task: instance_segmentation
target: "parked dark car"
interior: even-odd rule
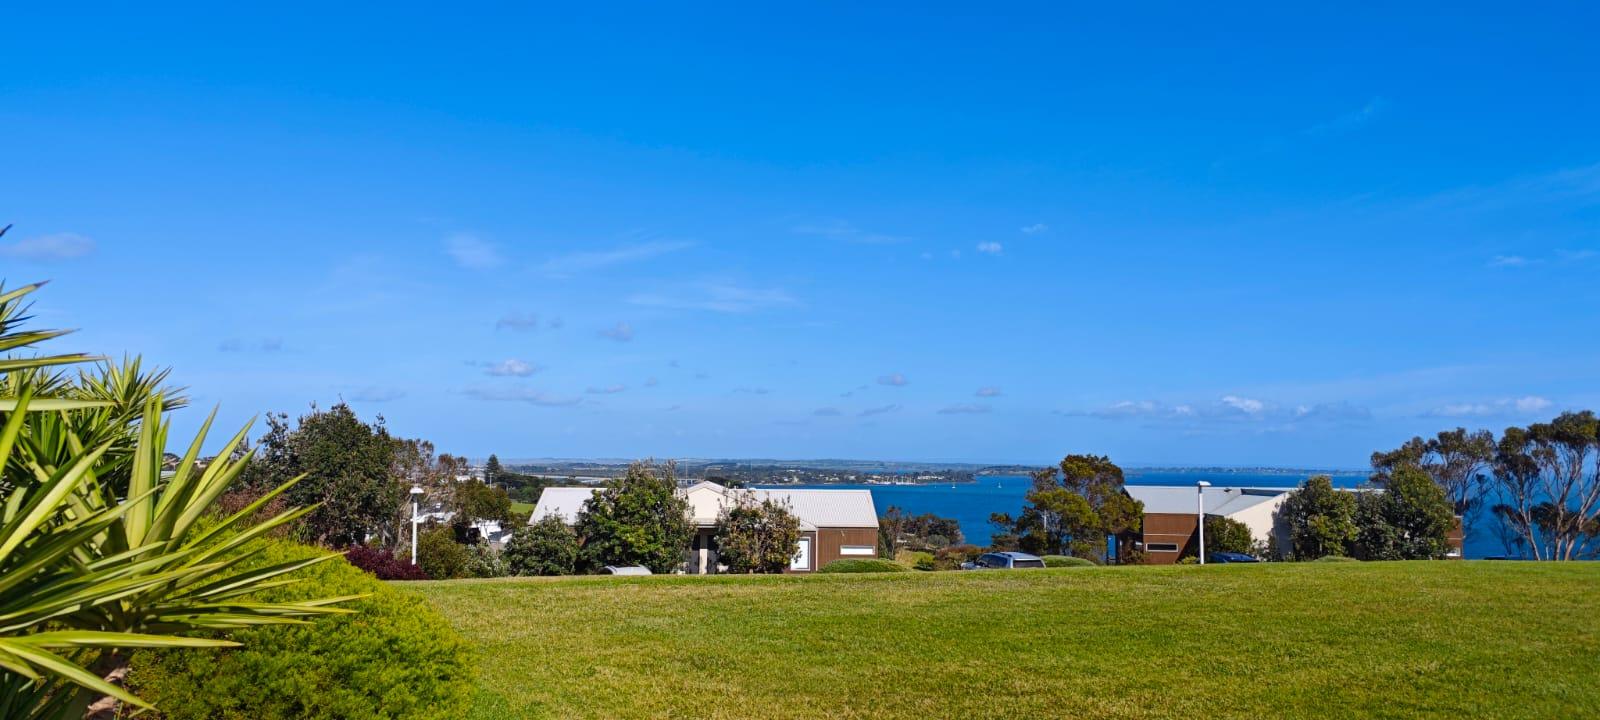
[[[1210,563],[1225,564],[1232,563],[1257,563],[1262,561],[1258,558],[1249,554],[1228,552],[1213,552],[1208,555],[1207,561]]]
[[[963,563],[962,568],[970,570],[975,569],[1012,569],[1045,568],[1044,562],[1040,557],[1027,553],[1007,551],[999,552],[985,553],[972,562]]]

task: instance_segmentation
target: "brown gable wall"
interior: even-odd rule
[[[820,528],[814,532],[808,531],[801,534],[813,538],[813,571],[824,567],[829,563],[842,558],[840,547],[847,545],[863,545],[873,547],[875,558],[877,550],[878,531],[873,528]],[[786,570],[785,572],[811,572]]]
[[[1196,515],[1192,513],[1179,514],[1157,513],[1148,513],[1143,516],[1143,539],[1148,564],[1175,564],[1186,547],[1193,542],[1197,527]],[[1171,543],[1177,546],[1177,551],[1169,552],[1156,552],[1149,549],[1151,543]]]

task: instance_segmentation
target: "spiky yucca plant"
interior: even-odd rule
[[[144,373],[135,358],[68,380],[53,368],[94,359],[82,354],[37,357],[0,357],[0,579],[0,717],[77,717],[114,708],[117,703],[147,706],[116,683],[125,669],[125,650],[140,647],[215,647],[231,642],[178,635],[183,632],[302,622],[308,617],[346,611],[330,606],[352,597],[290,603],[252,603],[250,593],[291,582],[285,575],[336,555],[245,571],[236,568],[251,555],[249,541],[304,514],[309,508],[290,510],[254,525],[249,518],[289,485],[274,490],[244,510],[219,521],[204,520],[207,511],[249,461],[249,453],[235,453],[247,434],[242,429],[203,470],[197,462],[212,420],[208,419],[174,472],[162,472],[168,429],[162,412],[182,402],[167,399],[161,387],[166,373]],[[39,285],[0,293],[0,352],[14,352],[63,335],[61,331],[23,331],[24,298]]]

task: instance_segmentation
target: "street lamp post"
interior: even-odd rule
[[[419,486],[414,485],[410,491],[410,495],[413,507],[413,514],[411,520],[411,565],[415,566],[417,562],[418,541],[417,536],[418,527],[420,522],[419,509],[419,499],[424,493],[423,489]]]
[[[1197,524],[1198,532],[1199,564],[1204,565],[1206,560],[1205,551],[1204,524],[1204,490],[1211,485],[1208,481],[1201,480],[1196,483],[1197,487]]]

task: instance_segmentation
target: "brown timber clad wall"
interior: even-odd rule
[[[1456,554],[1457,559],[1464,557],[1464,531],[1461,517],[1457,515],[1454,519],[1452,528],[1447,535],[1447,541],[1448,545]]]
[[[1180,557],[1184,548],[1192,542],[1197,528],[1196,516],[1192,514],[1147,513],[1143,517],[1143,540],[1149,564],[1175,564]],[[1153,543],[1170,543],[1176,545],[1178,550],[1170,552],[1162,552],[1150,551],[1149,546]]]
[[[842,558],[840,547],[847,545],[861,545],[873,547],[876,557],[878,532],[875,528],[819,528],[815,533],[803,531],[802,536],[813,537],[813,571],[824,567],[829,563]]]

